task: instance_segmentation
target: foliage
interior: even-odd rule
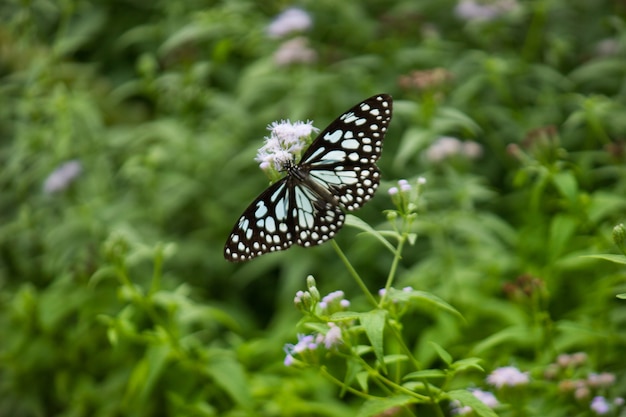
[[[267,29],[291,3],[242,0],[172,2],[7,0],[0,7],[0,263],[0,415],[25,416],[209,415],[242,416],[448,415],[454,411],[490,415],[583,416],[626,413],[618,400],[625,395],[626,306],[618,295],[626,293],[623,222],[626,205],[626,76],[626,6],[620,1],[544,0],[335,2],[306,0],[296,3],[310,18],[290,33],[275,36]],[[394,96],[394,112],[380,164],[384,182],[376,197],[352,219],[332,243],[307,249],[297,247],[238,266],[222,258],[222,247],[234,220],[266,184],[253,159],[268,124],[278,119],[310,120],[320,129],[354,103],[382,91]],[[285,367],[284,344],[295,344],[296,332],[325,335],[341,324],[344,343]],[[318,295],[340,290],[350,298],[349,309],[321,315],[316,302],[295,310],[290,301],[310,274]],[[484,378],[512,365],[530,378],[527,384],[497,387]],[[418,198],[385,197],[399,178],[424,178]],[[476,392],[491,389],[500,403],[492,409]],[[584,352],[584,361],[571,362],[576,352]],[[370,293],[385,286],[381,299]]]

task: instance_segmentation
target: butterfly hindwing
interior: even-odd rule
[[[233,229],[224,248],[224,258],[234,262],[245,261],[269,252],[287,249],[295,243],[306,247],[320,244],[332,238],[344,224],[345,216],[342,209],[351,211],[359,208],[374,195],[380,180],[380,172],[375,163],[381,155],[383,139],[392,116],[392,100],[389,95],[381,94],[367,99],[348,110],[335,120],[321,133],[304,153],[298,165],[290,165],[286,168],[288,175],[268,188],[246,209]]]
[[[224,249],[224,257],[232,262],[244,261],[268,252],[286,249],[293,244],[294,235],[291,205],[292,195],[288,182],[289,176],[272,185],[255,200],[244,212],[232,230]]]
[[[332,238],[343,225],[345,217],[344,213],[338,206],[334,199],[326,199],[305,184],[294,184],[293,189],[294,225],[294,233],[297,245],[306,247],[320,244]]]

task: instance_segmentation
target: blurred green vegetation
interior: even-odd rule
[[[356,214],[376,228],[388,227],[381,212],[392,205],[384,191],[399,178],[427,177],[425,204],[414,230],[420,235],[415,246],[407,247],[398,284],[432,292],[459,310],[467,320],[463,325],[445,316],[412,315],[404,333],[422,363],[437,366],[432,340],[460,359],[469,354],[483,359],[487,368],[514,362],[537,368],[562,352],[585,351],[595,369],[615,372],[621,385],[614,395],[625,395],[626,306],[614,294],[626,292],[623,267],[583,256],[616,251],[610,231],[626,214],[626,5],[623,1],[549,0],[521,1],[487,19],[463,15],[456,0],[299,1],[313,25],[304,33],[315,61],[287,64],[276,61],[276,52],[286,40],[268,37],[267,26],[290,3],[279,1],[157,1],[5,0],[0,7],[0,415],[13,416],[340,416],[355,415],[361,401],[354,397],[339,398],[338,390],[316,372],[285,368],[283,345],[294,340],[299,316],[291,301],[307,275],[314,275],[322,291],[344,290],[356,306],[364,301],[329,244],[310,249],[295,248],[239,265],[228,264],[221,255],[225,239],[242,210],[268,184],[253,158],[271,121],[313,119],[321,129],[348,107],[373,94],[387,91],[394,96],[395,111],[380,163],[384,183],[375,199]],[[392,257],[374,240],[346,227],[336,238],[373,291],[382,286]],[[443,135],[478,143],[482,154],[477,160],[459,155],[436,162],[426,152]],[[45,180],[67,161],[77,161],[81,171],[54,190]],[[460,388],[483,377],[478,373],[458,382]],[[542,291],[527,290],[528,276]]]

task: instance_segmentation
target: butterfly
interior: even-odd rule
[[[299,163],[288,161],[282,168],[288,175],[269,187],[249,205],[232,229],[224,248],[224,257],[230,262],[242,262],[270,252],[285,250],[295,243],[304,247],[318,245],[334,237],[344,224],[345,218],[344,210],[351,211],[358,209],[374,195],[380,180],[380,172],[376,162],[381,154],[383,140],[392,116],[392,97],[386,94],[378,94],[367,99],[346,111],[319,134],[302,156]]]

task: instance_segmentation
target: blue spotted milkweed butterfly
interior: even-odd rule
[[[282,166],[287,175],[264,191],[244,212],[234,227],[224,247],[224,257],[231,262],[246,261],[266,253],[287,249],[295,243],[304,247],[320,244],[332,238],[342,228],[345,218],[343,210],[352,211],[358,209],[373,196],[379,184],[380,172],[376,162],[381,154],[383,140],[392,116],[392,97],[386,94],[380,94],[369,98],[351,108],[334,121],[318,136],[304,153],[299,163],[290,161]]]

